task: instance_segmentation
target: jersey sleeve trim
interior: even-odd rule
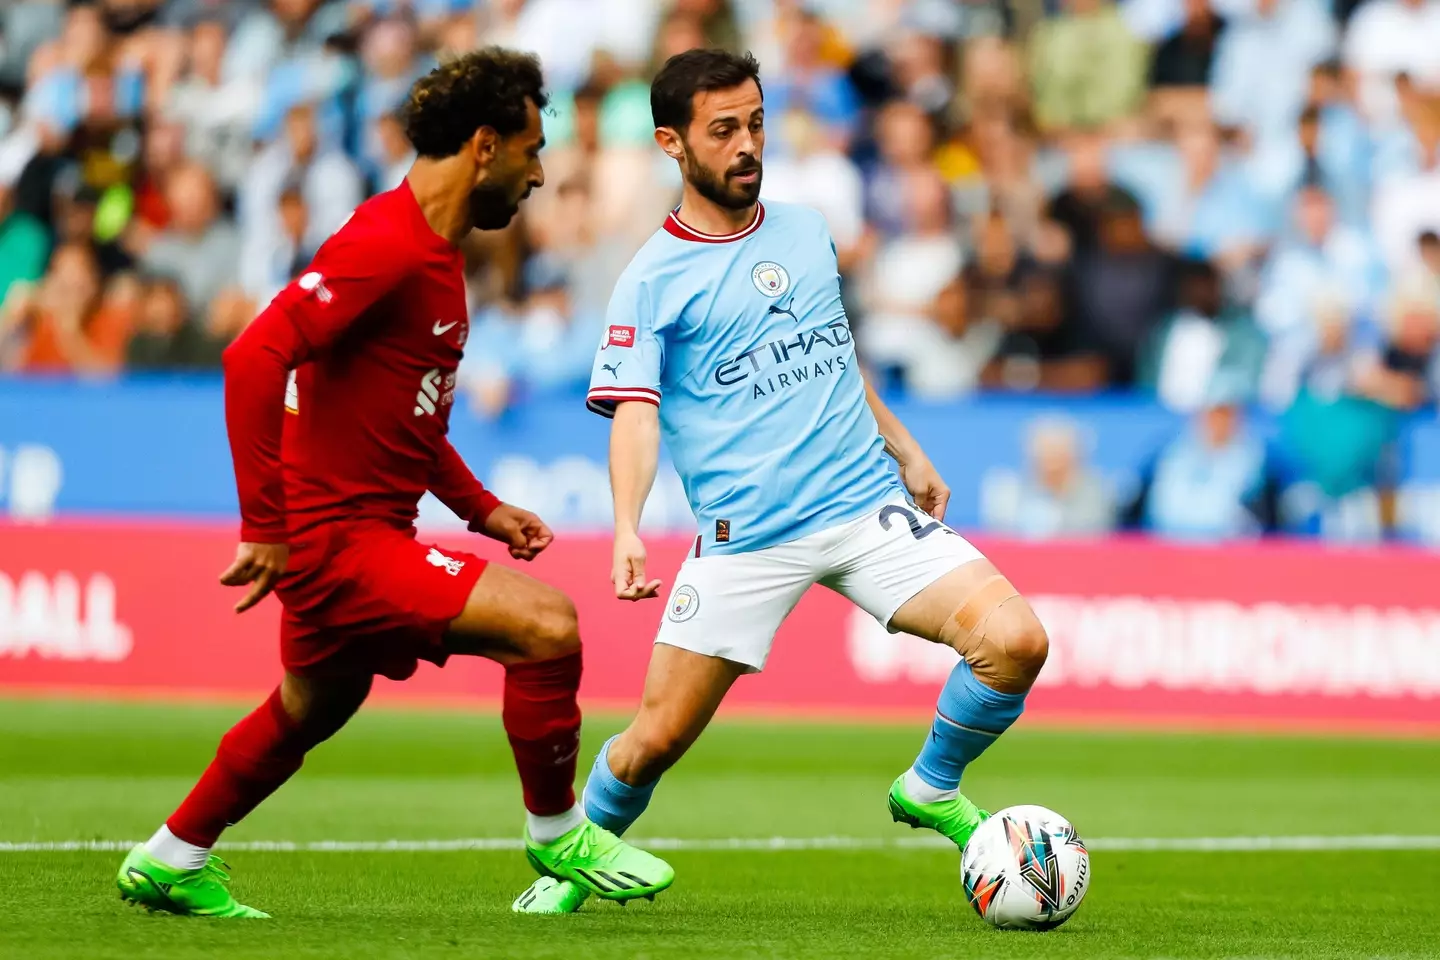
[[[607,418],[613,418],[616,407],[620,402],[633,401],[647,402],[659,407],[661,396],[655,389],[640,387],[603,387],[591,389],[588,393],[586,400],[587,409]]]

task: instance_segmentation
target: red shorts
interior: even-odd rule
[[[463,611],[469,596],[487,563],[476,556],[417,542],[414,532],[378,523],[328,524],[292,539],[289,566],[276,591],[284,607],[281,624],[281,660],[287,671],[299,674],[376,674],[404,681],[416,671],[420,658],[443,665],[447,657],[442,640],[449,623]]]

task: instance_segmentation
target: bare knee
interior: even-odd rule
[[[580,648],[580,617],[575,611],[575,602],[557,590],[548,596],[535,615],[535,620],[529,636],[525,640],[525,654],[527,660],[551,660],[577,652]]]

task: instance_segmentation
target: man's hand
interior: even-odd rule
[[[501,504],[490,513],[484,522],[483,527],[485,535],[508,545],[510,555],[517,560],[531,561],[550,545],[554,537],[553,532],[537,515],[509,504]]]
[[[917,505],[937,520],[943,521],[951,492],[930,461],[922,456],[912,461],[900,464],[900,476]]]
[[[254,606],[272,590],[287,567],[289,549],[287,544],[242,543],[238,547],[235,561],[220,576],[220,582],[227,586],[253,585],[245,596],[235,607],[235,612],[242,613]]]
[[[617,532],[614,543],[612,579],[617,598],[633,601],[656,597],[662,584],[658,578],[647,582],[645,572],[647,555],[645,547],[638,534],[632,532],[622,533]]]

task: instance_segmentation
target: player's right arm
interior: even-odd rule
[[[615,519],[612,578],[617,598],[637,600],[656,596],[662,581],[646,579],[646,551],[638,530],[643,505],[653,485],[657,470],[660,434],[658,407],[648,402],[629,401],[620,403],[615,411],[610,441],[609,464]]]
[[[607,328],[595,360],[586,407],[599,414],[613,419],[609,452],[609,466],[615,521],[612,579],[617,597],[633,601],[656,596],[662,581],[646,579],[646,551],[638,530],[642,509],[656,476],[660,438],[659,415],[661,371],[664,357],[663,343],[656,332],[648,296],[627,272],[614,289],[607,313]]]
[[[226,420],[242,516],[240,543],[234,563],[221,575],[221,582],[228,586],[253,585],[236,607],[238,613],[252,607],[274,587],[289,560],[281,456],[285,393],[288,373],[330,345],[371,305],[387,293],[403,275],[406,261],[385,247],[384,235],[367,218],[356,217],[323,246],[305,273],[280,293],[223,354]]]

